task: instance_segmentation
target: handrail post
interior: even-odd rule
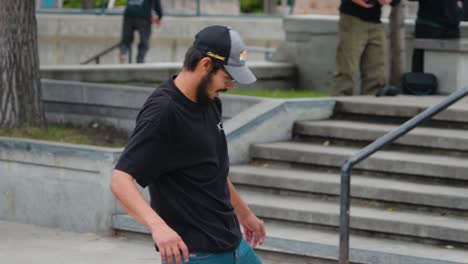
[[[131,64],[132,62],[132,48],[131,45],[128,51],[128,63]]]
[[[196,0],[196,16],[201,16],[201,2],[200,0]]]
[[[105,4],[106,4],[105,0],[101,0],[101,15],[105,14],[106,10]]]
[[[352,164],[348,159],[342,167],[341,174],[340,210],[340,241],[339,264],[349,264],[349,233],[350,211],[350,190],[351,184],[350,172],[352,168]]]

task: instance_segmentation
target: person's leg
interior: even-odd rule
[[[367,27],[366,23],[355,17],[343,14],[340,14],[339,27],[339,40],[336,57],[336,73],[334,76],[334,83],[333,94],[338,96],[347,95],[352,95],[355,84],[354,76],[358,66],[365,44],[367,37]]]
[[[369,30],[369,37],[367,45],[362,55],[360,67],[361,71],[362,93],[368,95],[373,95],[385,86],[386,82],[385,68],[386,54],[386,37],[383,25],[381,24],[371,24]]]
[[[137,29],[139,33],[140,39],[139,45],[138,46],[137,63],[144,63],[146,54],[149,48],[149,41],[151,34],[152,29],[151,25],[152,25],[150,20],[143,18],[138,18],[137,23]]]
[[[422,49],[413,49],[412,64],[412,72],[424,72],[424,50]],[[414,39],[420,38],[424,38],[426,34],[423,25],[416,23],[415,28]]]
[[[468,0],[463,0],[463,19],[464,21],[468,21]]]
[[[236,264],[260,264],[262,263],[249,244],[243,239],[241,243],[236,251]]]
[[[131,47],[133,40],[133,27],[132,18],[127,16],[124,16],[122,30],[122,34],[120,46],[120,59],[121,63],[122,63],[126,62],[127,57],[126,57],[128,52],[131,48]]]

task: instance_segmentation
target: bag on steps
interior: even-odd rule
[[[436,93],[438,87],[438,83],[437,79],[435,75],[430,73],[419,73],[409,72],[411,73],[406,73],[402,76],[401,81],[402,89],[405,94],[416,95],[432,95]]]

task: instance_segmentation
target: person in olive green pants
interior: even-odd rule
[[[339,32],[339,43],[337,49],[336,65],[337,71],[334,77],[334,81],[335,85],[332,94],[340,96],[353,94],[355,83],[354,76],[356,71],[360,68],[361,76],[362,94],[375,94],[386,85],[385,69],[386,55],[386,37],[383,25],[380,21],[381,11],[382,5],[391,4],[392,6],[399,4],[400,0],[378,0],[375,5],[369,1],[363,0],[343,0],[340,9]]]

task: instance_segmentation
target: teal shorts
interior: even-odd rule
[[[236,250],[224,253],[204,253],[198,252],[194,253],[190,253],[189,258],[189,262],[184,262],[182,259],[182,263],[187,264],[260,264],[262,263],[253,250],[249,244],[243,239],[239,246]],[[162,264],[168,264],[168,262],[162,262]],[[174,258],[173,264],[176,263]]]

